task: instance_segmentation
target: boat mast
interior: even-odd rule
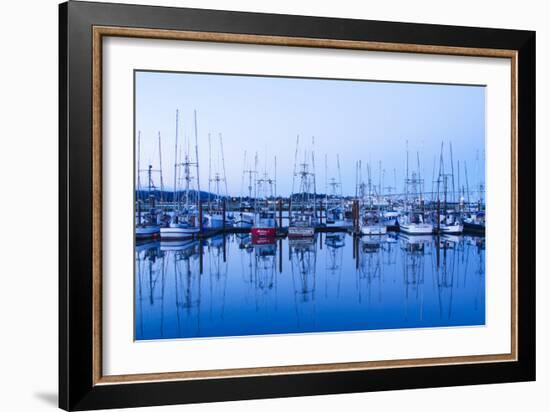
[[[328,165],[327,156],[326,152],[324,157],[325,167],[325,202],[326,206],[325,209],[328,210],[328,176],[327,178],[328,172]]]
[[[274,188],[274,196],[276,199],[277,195],[277,156],[274,156],[274,176],[273,180]]]
[[[461,195],[460,176],[460,163],[461,162],[457,161],[457,179],[458,197],[458,206],[460,212],[461,204]]]
[[[254,212],[257,213],[258,209],[258,180],[256,176],[257,176],[258,161],[258,154],[256,151],[255,155],[254,164],[254,177],[255,175],[254,182]]]
[[[245,175],[246,171],[246,162],[247,152],[245,149],[244,153],[243,166],[243,170],[241,182],[240,197],[240,202],[242,205],[243,200],[244,184]]]
[[[408,186],[409,184],[409,155],[408,144],[408,140],[406,140],[406,170],[405,189],[405,201],[406,207],[409,206]]]
[[[468,209],[470,206],[470,192],[469,188],[468,175],[466,161],[464,161],[465,174],[466,184],[466,191],[467,197]]]
[[[174,189],[173,196],[174,212],[179,211],[179,203],[177,199],[177,179],[178,157],[178,125],[179,111],[180,110],[176,109],[176,119],[175,142],[175,146],[174,169]]]
[[[138,214],[138,224],[142,223],[141,222],[141,198],[140,200],[141,194],[141,183],[140,176],[141,172],[140,165],[140,149],[141,131],[138,131],[138,148],[137,169],[137,185],[138,189],[137,192]]]
[[[219,137],[221,152],[222,162],[223,178],[225,190],[225,196],[227,199],[228,195],[228,190],[227,185],[226,172],[224,156],[223,141],[222,137],[222,133],[219,133]]]
[[[197,211],[199,210],[201,193],[200,188],[199,167],[198,143],[198,136],[197,117],[197,113],[195,108],[194,113],[194,118],[195,140],[195,148],[196,162],[197,184]]]
[[[314,191],[313,196],[313,209],[315,221],[315,224],[317,224],[317,207],[316,184],[315,163],[315,139],[313,135],[312,137],[312,163],[313,191]]]
[[[209,153],[208,174],[208,210],[210,214],[211,212],[211,162],[211,133],[208,133],[208,145],[209,149],[208,153]]]
[[[451,202],[455,202],[455,189],[454,168],[453,153],[452,146],[452,142],[449,142],[450,157],[451,167],[452,190]]]
[[[419,191],[419,201],[423,212],[424,207],[423,196],[423,190],[424,190],[423,186],[423,182],[421,176],[421,172],[419,156],[419,152],[417,150],[417,175]]]
[[[380,208],[382,192],[382,163],[379,159],[379,178],[378,191],[377,196],[378,194],[378,204],[379,208]]]
[[[340,165],[339,154],[337,154],[337,167],[340,190],[341,204],[342,208],[344,206],[343,193],[342,183],[341,170]]]
[[[297,172],[296,167],[297,169],[297,162],[299,146],[299,134],[298,134],[296,139],[296,143],[294,161],[293,173],[292,184],[292,188],[290,197],[289,218],[289,222],[292,217],[292,209],[293,203],[292,198],[294,194],[295,184],[295,179]]]
[[[164,192],[163,175],[162,170],[163,172],[162,163],[162,158],[161,139],[161,135],[159,130],[158,134],[158,138],[159,158],[160,180],[160,191],[161,189],[160,198],[161,205],[163,204],[164,196]]]

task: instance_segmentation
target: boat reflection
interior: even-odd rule
[[[342,233],[329,233],[307,238],[251,238],[250,234],[216,236],[208,239],[177,242],[151,242],[136,244],[135,299],[135,332],[137,340],[150,339],[226,336],[397,328],[480,325],[485,323],[485,239],[467,236],[410,236],[392,233],[384,235],[358,237]]]

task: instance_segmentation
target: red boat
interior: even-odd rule
[[[273,212],[266,210],[262,210],[257,216],[254,224],[251,230],[252,237],[253,241],[256,239],[264,238],[273,239],[276,237],[276,230],[275,215]]]
[[[275,235],[261,236],[256,235],[252,234],[252,245],[266,245],[273,244],[277,241]]]
[[[276,228],[274,227],[253,227],[251,230],[252,235],[253,239],[256,238],[275,238],[276,236]]]

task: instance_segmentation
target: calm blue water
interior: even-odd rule
[[[317,234],[313,242],[283,239],[268,245],[253,245],[249,235],[230,235],[176,245],[154,242],[138,245],[136,249],[135,294],[135,336],[137,340],[318,332],[475,325],[483,325],[485,321],[485,254],[484,239],[466,236],[441,238],[439,242],[433,237],[407,237],[395,234],[379,237],[355,239],[347,234],[332,236]]]

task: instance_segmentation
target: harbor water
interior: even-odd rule
[[[359,237],[344,233],[317,233],[313,239],[294,240],[286,238],[253,243],[249,234],[228,234],[207,239],[176,242],[151,241],[137,244],[135,255],[135,339],[140,340],[355,331],[389,329],[471,326],[485,324],[485,238],[469,236],[408,236],[392,233],[383,236]]]

